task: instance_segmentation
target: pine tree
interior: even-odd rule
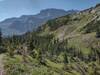
[[[0,53],[5,53],[6,51],[6,50],[3,45],[2,38],[2,32],[0,27]]]
[[[100,26],[97,30],[96,35],[98,37],[100,37]]]
[[[2,44],[2,32],[0,27],[0,47]]]

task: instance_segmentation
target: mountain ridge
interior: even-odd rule
[[[68,14],[72,14],[78,12],[77,10],[72,10],[66,11],[62,9],[56,9],[50,8],[52,9],[46,9],[39,11],[41,12],[35,15],[22,15],[22,16],[17,18],[17,17],[5,19],[4,21],[0,22],[0,28],[2,28],[4,35],[9,35],[18,34],[22,34],[28,31],[32,31],[32,30],[37,28],[39,26],[46,22],[48,20],[60,17]]]
[[[80,35],[87,32],[94,32],[92,31],[96,32],[97,28],[96,30],[96,25],[99,29],[100,26],[96,24],[97,22],[100,23],[97,21],[100,21],[100,11],[99,7],[100,9],[100,4],[97,4],[96,6],[86,9],[74,14],[64,16],[51,20],[47,21],[44,25],[40,26],[41,27],[37,29],[40,30],[41,33],[39,34],[43,36],[47,34],[47,35],[50,34],[54,34],[56,37],[61,39],[63,38],[67,39],[65,38],[70,37],[74,35],[75,34]]]

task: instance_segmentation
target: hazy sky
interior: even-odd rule
[[[98,3],[100,3],[100,0],[0,0],[0,20],[2,20],[6,18],[19,16],[24,15],[29,15],[38,13],[40,10],[48,8],[54,8],[63,9],[67,10],[74,9],[82,10],[88,8],[97,4]]]

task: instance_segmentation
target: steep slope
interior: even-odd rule
[[[69,43],[68,46],[68,47],[72,47],[76,49],[77,50],[82,51],[82,53],[88,55],[91,51],[91,47],[97,46],[94,48],[100,48],[99,45],[100,47],[100,38],[97,38],[96,36],[97,30],[100,30],[100,4],[99,4],[97,5],[96,6],[82,11],[76,14],[64,16],[56,19],[50,20],[45,24],[39,28],[38,27],[39,35],[40,36],[45,36],[49,34],[52,34],[56,37],[54,38],[61,40],[59,41],[63,41],[67,39]]]
[[[24,15],[18,18],[10,18],[5,20],[1,22],[0,21],[0,26],[2,29],[4,33],[4,35],[9,34],[7,35],[12,34],[20,34],[24,33],[28,31],[32,31],[32,30],[37,28],[39,26],[44,23],[48,20],[56,18],[62,16],[69,14],[72,14],[77,12],[79,11],[73,10],[66,11],[61,9],[46,9],[41,11],[39,12],[41,13],[34,15]]]
[[[100,38],[96,36],[97,30],[99,29],[100,25],[100,12],[99,7],[100,9],[100,4],[99,4],[94,7],[84,10],[76,14],[67,15],[62,17],[51,20],[50,20],[41,26],[39,27],[37,31],[30,32],[25,34],[21,36],[14,36],[10,38],[5,39],[5,48],[9,48],[7,50],[6,58],[4,59],[5,61],[4,67],[7,74],[10,75],[23,75],[27,74],[32,75],[100,75]]]
[[[87,9],[75,14],[71,15],[64,16],[56,19],[50,20],[42,26],[39,28],[37,29],[41,31],[40,35],[52,34],[56,35],[54,36],[60,39],[65,38],[65,39],[68,38],[75,36],[80,35],[86,32],[96,32],[96,30],[100,27],[99,22],[100,24],[100,9],[99,11],[100,6],[99,4],[94,7]]]

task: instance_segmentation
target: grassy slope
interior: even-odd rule
[[[54,34],[55,38],[59,38],[59,40],[63,40],[68,39],[68,47],[71,48],[71,47],[75,49],[77,51],[81,51],[83,55],[87,57],[91,52],[91,47],[93,46],[97,46],[97,44],[100,45],[99,42],[100,44],[100,38],[96,38],[96,33],[94,32],[92,32],[84,34],[85,30],[84,27],[86,27],[86,28],[90,26],[89,23],[91,24],[91,22],[95,20],[97,18],[95,13],[89,13],[86,12],[82,13],[78,13],[78,14],[61,17],[51,21],[49,21],[44,25],[43,25],[39,34],[39,35],[43,36],[49,34]],[[8,60],[12,61],[10,62],[7,61],[8,64],[10,64],[9,67],[10,65],[11,67],[13,63],[14,64],[16,65],[14,67],[19,66],[23,72],[24,69],[24,71],[22,75],[24,75],[25,72],[26,74],[31,72],[31,74],[29,75],[93,75],[95,74],[91,73],[95,71],[94,65],[93,67],[94,64],[97,69],[97,71],[100,72],[100,65],[99,65],[95,62],[86,63],[77,58],[74,58],[78,61],[76,62],[72,61],[71,63],[67,64],[55,62],[50,60],[51,59],[45,58],[45,66],[43,65],[38,64],[38,60],[36,59],[32,59],[32,58],[28,56],[27,59],[29,62],[30,63],[23,65],[19,65],[24,63],[22,63],[23,58],[21,60],[22,56],[15,56],[15,58],[9,58],[9,56],[7,60]],[[63,55],[63,53],[62,53],[58,56],[57,60],[62,62],[64,58]],[[69,62],[71,58],[69,56]],[[17,73],[16,71],[16,74],[17,75],[20,75],[18,74]],[[12,74],[7,74],[10,75],[14,75]],[[12,68],[9,70],[13,70]],[[5,65],[8,66],[8,65],[7,64]],[[31,67],[35,66],[34,67],[34,68]],[[98,75],[100,74],[100,73],[98,73]],[[13,73],[12,71],[11,73]],[[29,69],[31,70],[28,70]]]

